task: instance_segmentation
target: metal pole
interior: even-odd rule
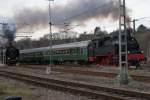
[[[121,62],[121,18],[119,18],[119,66],[120,70],[122,69],[122,66],[120,62]],[[119,1],[119,13],[120,13],[119,17],[121,16],[121,6],[120,8],[121,4],[120,6],[121,2],[120,0]]]
[[[3,64],[5,64],[5,51],[3,47],[2,51],[3,49]]]
[[[51,73],[52,61],[52,23],[51,10],[51,3],[50,2],[54,0],[48,0],[49,2],[49,22],[50,20],[49,25],[50,37],[49,35],[50,41],[50,50],[49,48],[50,54],[49,52],[50,60],[49,65],[46,69],[46,74],[50,74]]]
[[[136,32],[135,26],[136,28],[135,23],[136,20],[134,18],[133,23],[133,31],[134,33],[133,32],[134,36]]]
[[[149,60],[150,54],[150,41],[148,42],[147,53],[147,60]]]
[[[119,6],[120,4],[119,9],[120,13],[119,20],[119,66],[120,70],[119,75],[119,82],[121,86],[122,84],[125,85],[129,83],[128,70],[128,61],[127,46],[127,40],[126,25],[126,11],[125,0],[119,0]]]
[[[0,47],[1,51],[0,49],[0,58],[1,56],[0,60],[1,58],[1,64],[3,64],[3,47]]]

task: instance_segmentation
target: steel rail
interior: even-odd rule
[[[145,92],[133,91],[126,90],[122,89],[113,88],[101,86],[97,86],[89,84],[82,83],[78,82],[68,81],[57,79],[47,78],[35,75],[29,75],[16,72],[9,71],[4,70],[0,70],[0,75],[10,77],[16,79],[23,80],[21,81],[26,81],[31,83],[38,84],[38,85],[52,88],[65,91],[69,91],[70,92],[83,94],[88,96],[89,95],[98,97],[102,97],[106,99],[117,100],[131,100],[136,97],[137,98],[139,98],[150,99],[150,94]]]
[[[104,77],[109,78],[113,79],[111,78],[116,78],[118,74],[114,72],[115,73],[111,72],[97,71],[82,70],[78,69],[64,68],[53,67],[52,70],[52,71],[61,72],[67,73],[70,74],[68,73],[73,74],[78,74],[82,75],[95,76]],[[149,76],[139,75],[135,75],[131,74],[130,77],[131,75],[132,79],[138,81],[146,83],[150,83],[150,77]],[[28,68],[35,69],[44,70],[47,68],[43,66],[39,67],[41,66],[36,67],[30,66],[24,66],[19,68]]]

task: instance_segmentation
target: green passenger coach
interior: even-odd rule
[[[50,62],[50,55],[51,57],[52,63],[54,64],[71,63],[75,63],[84,64],[93,63],[94,61],[94,57],[93,59],[94,53],[93,49],[91,42],[91,40],[87,41],[84,41],[71,43],[58,45],[54,45],[51,47],[46,47],[30,49],[22,50],[20,52],[20,61],[21,63],[34,64],[49,64]]]

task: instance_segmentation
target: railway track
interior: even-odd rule
[[[126,90],[114,88],[112,88],[101,86],[97,86],[85,83],[76,82],[63,80],[59,79],[48,78],[41,76],[36,75],[24,74],[17,72],[15,72],[7,70],[0,70],[0,75],[3,76],[19,80],[40,86],[48,88],[51,88],[57,90],[79,94],[86,96],[88,96],[96,98],[100,98],[106,100],[149,100],[150,98],[150,94],[145,92],[133,91]]]
[[[61,72],[71,74],[78,74],[83,75],[96,76],[101,77],[112,78],[110,79],[115,78],[116,78],[118,74],[118,73],[100,71],[96,71],[84,70],[78,69],[66,68],[56,67],[52,67],[52,71]],[[146,83],[150,83],[150,76],[138,75],[130,75],[132,78],[134,80]],[[32,66],[23,66],[19,68],[28,68],[33,69],[46,70],[46,67],[44,66],[36,66],[38,67]]]

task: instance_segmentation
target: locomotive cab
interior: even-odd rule
[[[109,65],[114,65],[115,61],[113,57],[114,57],[113,54],[114,56],[116,52],[115,49],[115,45],[112,45],[112,40],[110,36],[105,36],[100,38],[94,39],[93,38],[93,42],[95,45],[94,49],[95,47],[95,52],[96,62],[97,64],[102,66]]]

